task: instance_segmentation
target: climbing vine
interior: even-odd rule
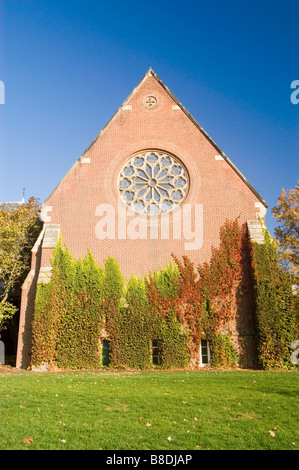
[[[152,319],[150,315],[149,304],[148,298],[146,294],[146,288],[144,280],[137,277],[132,276],[129,280],[126,288],[124,304],[121,308],[119,322],[120,320],[119,339],[120,347],[118,359],[118,364],[125,367],[129,367],[137,369],[143,369],[151,367],[150,343],[152,336]]]
[[[109,360],[111,365],[116,366],[120,365],[121,347],[121,309],[121,303],[123,302],[124,290],[124,281],[117,261],[113,258],[109,257],[105,262],[104,288],[103,297],[103,313],[105,320],[106,339],[109,339],[110,347],[110,355]]]
[[[245,225],[241,226],[237,220],[225,222],[220,232],[220,242],[218,248],[213,248],[210,261],[197,266],[186,256],[179,258],[173,254],[171,262],[163,269],[148,274],[143,278],[133,277],[125,281],[116,259],[108,257],[101,268],[89,251],[84,259],[74,259],[67,247],[63,247],[60,238],[53,253],[51,278],[48,283],[38,285],[33,328],[32,364],[55,364],[60,368],[87,369],[102,367],[104,350],[110,367],[142,369],[153,367],[173,368],[200,367],[200,347],[202,339],[208,340],[210,348],[210,362],[213,367],[235,366],[243,349],[232,340],[239,314],[247,308],[252,313],[255,304],[256,316],[255,320],[259,334],[258,352],[261,368],[284,366],[288,362],[293,324],[293,300],[289,276],[278,266],[276,249],[270,238],[266,236],[264,245],[251,245]]]
[[[70,368],[74,369],[98,367],[100,358],[99,345],[99,335],[100,329],[103,324],[102,305],[103,277],[103,269],[98,266],[89,252],[85,259],[74,260],[67,247],[63,250],[61,240],[59,240],[53,254],[52,265],[52,275],[49,283],[39,285],[37,291],[33,329],[32,364],[37,365],[44,363],[55,364],[62,368]]]
[[[205,299],[203,303],[203,310],[202,320],[206,336],[209,340],[211,351],[211,364],[215,366],[235,365],[238,359],[238,355],[231,341],[231,334],[234,328],[233,322],[238,314],[238,308],[242,302],[242,297],[248,288],[249,281],[246,277],[245,271],[248,266],[248,262],[246,263],[249,251],[248,236],[245,224],[241,227],[237,219],[234,221],[226,221],[220,232],[220,243],[218,248],[213,248],[211,258],[209,263],[205,263],[198,267],[200,290]]]
[[[265,369],[286,367],[290,367],[290,345],[294,339],[295,323],[295,297],[292,292],[292,277],[280,267],[277,252],[277,246],[270,236],[267,230],[264,230],[264,244],[254,244],[252,251],[252,260],[255,283],[256,315],[258,338],[258,352],[260,367]]]
[[[153,275],[147,276],[146,283],[149,302],[149,308],[153,319],[152,336],[160,345],[161,365],[166,368],[173,367],[183,368],[188,365],[190,355],[187,344],[188,338],[188,332],[184,330],[183,326],[178,320],[178,314],[177,316],[180,289],[179,278],[179,271],[177,266],[170,262],[167,267],[157,272],[156,270]]]

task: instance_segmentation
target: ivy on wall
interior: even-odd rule
[[[259,336],[259,354],[260,364],[263,368],[281,366],[287,363],[293,321],[292,312],[293,299],[288,275],[278,267],[277,258],[273,245],[267,238],[264,245],[250,246],[246,226],[239,226],[238,219],[232,222],[228,221],[221,229],[219,247],[213,249],[210,262],[196,267],[186,255],[180,259],[174,255],[172,260],[165,268],[148,275],[143,279],[132,276],[127,282],[123,277],[117,261],[109,256],[102,267],[98,265],[89,251],[84,259],[75,260],[60,239],[53,253],[51,278],[48,283],[38,285],[33,330],[32,364],[37,365],[44,363],[55,364],[60,368],[83,369],[97,368],[103,366],[103,339],[109,346],[109,367],[143,369],[153,366],[167,368],[199,367],[200,363],[200,342],[203,337],[209,341],[212,367],[237,365],[238,355],[231,340],[232,324],[243,302],[248,300],[255,286],[256,320]]]
[[[105,262],[104,290],[103,295],[103,310],[102,310],[105,320],[106,337],[109,341],[110,345],[109,352],[110,350],[110,361],[113,366],[117,366],[120,365],[119,361],[121,354],[121,334],[122,330],[121,325],[121,304],[123,300],[124,290],[124,281],[118,264],[116,260],[112,258],[108,258]]]
[[[156,270],[153,275],[147,276],[146,283],[149,302],[149,308],[152,319],[152,337],[160,343],[161,365],[166,368],[174,367],[183,368],[188,365],[190,354],[188,347],[188,333],[183,327],[182,323],[178,321],[177,310],[179,302],[180,287],[178,267],[170,262],[167,267],[157,272]]]
[[[211,258],[209,263],[205,263],[198,268],[200,276],[199,282],[201,291],[204,297],[202,318],[203,326],[206,336],[209,341],[211,350],[211,365],[216,366],[232,366],[236,364],[238,359],[238,354],[231,342],[231,331],[230,322],[237,317],[238,311],[249,286],[250,280],[246,274],[248,267],[248,256],[249,250],[248,235],[246,225],[240,226],[237,218],[235,221],[226,221],[220,232],[220,243],[218,248],[213,248]]]
[[[292,279],[290,275],[280,267],[277,254],[277,247],[267,230],[264,230],[264,244],[254,244],[252,250],[252,262],[255,281],[256,315],[258,338],[258,355],[261,368],[265,369],[289,367],[291,351],[290,348],[291,342],[295,339],[294,335],[295,329],[295,297],[292,292]]]
[[[43,363],[56,364],[63,368],[70,368],[74,369],[98,367],[100,360],[100,354],[98,345],[100,330],[103,325],[103,310],[102,306],[104,271],[95,261],[89,252],[85,259],[74,260],[67,248],[63,249],[61,240],[59,240],[53,254],[51,279],[49,283],[38,285],[33,330],[32,363],[37,365]]]
[[[118,361],[121,365],[137,369],[145,369],[151,367],[150,343],[152,335],[152,327],[148,299],[146,293],[146,289],[144,280],[137,277],[132,276],[128,283],[125,294],[125,304],[121,307],[119,340],[121,344]]]

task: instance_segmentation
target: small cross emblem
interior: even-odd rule
[[[158,102],[156,97],[152,96],[147,96],[144,100],[144,105],[149,108],[153,108],[153,107],[157,106]]]

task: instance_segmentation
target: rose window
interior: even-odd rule
[[[173,210],[178,204],[182,202],[187,193],[188,183],[186,172],[181,164],[173,157],[165,153],[154,151],[149,151],[133,156],[122,169],[119,176],[118,184],[118,188],[121,199],[132,209],[141,213],[153,215]]]

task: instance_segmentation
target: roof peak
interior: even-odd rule
[[[144,78],[148,76],[152,76],[156,78],[157,78],[157,75],[154,71],[152,67],[150,67],[146,73],[144,77]]]

